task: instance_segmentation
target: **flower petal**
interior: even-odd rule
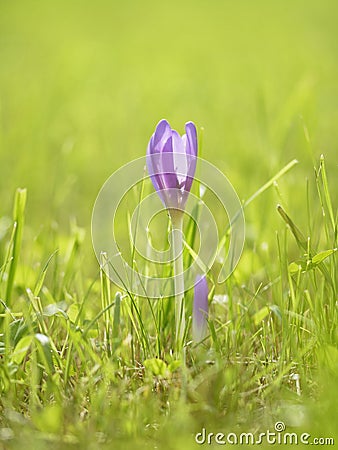
[[[195,173],[196,168],[198,147],[197,139],[197,135],[196,128],[193,122],[188,122],[185,126],[186,133],[185,137],[186,143],[186,150],[188,166],[187,175],[185,186],[185,190],[189,192],[191,188]]]
[[[153,136],[152,153],[155,152],[161,152],[166,142],[171,136],[171,128],[168,122],[164,119],[162,119],[157,125]]]
[[[191,154],[192,155],[197,156],[198,147],[196,127],[194,123],[190,121],[185,124],[185,127],[187,139],[187,143],[186,150],[187,154]]]
[[[154,147],[153,144],[153,135],[147,147],[146,161],[148,172],[154,187],[157,192],[162,189],[163,189],[163,185],[161,181],[160,177],[158,177],[156,167],[155,168],[156,160],[156,156],[157,155],[152,152]]]
[[[185,150],[184,144],[180,135],[174,130],[172,130],[173,149],[174,163],[174,167],[177,177],[178,182],[178,186],[184,186],[188,172],[188,167]]]
[[[207,327],[208,305],[208,288],[207,281],[205,276],[197,276],[196,279],[194,289],[193,314],[192,320],[193,330],[193,339],[198,342],[204,338],[206,334]]]
[[[166,142],[163,147],[162,152],[160,159],[160,170],[159,174],[161,175],[163,182],[164,188],[170,189],[173,188],[177,188],[177,177],[174,165],[174,158],[173,137],[171,136]]]

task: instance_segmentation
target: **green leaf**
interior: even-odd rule
[[[78,315],[79,309],[78,305],[74,303],[72,304],[71,304],[67,310],[67,315],[69,319],[72,323],[75,323]]]
[[[312,263],[313,265],[317,265],[319,264],[325,259],[336,251],[337,251],[337,248],[333,248],[335,249],[330,249],[319,253],[312,258]]]
[[[270,310],[271,309],[267,306],[265,306],[262,308],[257,312],[253,315],[253,319],[256,326],[263,320],[265,319],[265,317],[269,314]]]
[[[52,356],[52,350],[50,341],[49,337],[45,335],[40,333],[36,333],[34,337],[36,342],[39,355],[47,373],[50,375],[55,372],[54,371],[54,366]]]
[[[166,363],[162,360],[157,358],[151,358],[153,359],[148,359],[144,361],[144,367],[154,376],[160,376],[165,377],[167,373],[167,367]]]
[[[10,339],[12,346],[16,346],[22,337],[23,338],[28,332],[28,326],[26,322],[21,318],[11,322],[9,327],[10,329]]]
[[[306,266],[307,266],[305,261],[299,260],[294,262],[293,262],[289,264],[288,269],[291,274],[299,273],[298,272],[299,270],[304,271],[306,270]]]
[[[302,249],[306,251],[307,249],[307,240],[305,237],[299,229],[287,214],[281,205],[277,205],[277,210],[283,219],[289,226],[293,235],[295,238],[297,243]]]
[[[290,263],[288,267],[289,272],[292,274],[298,273],[299,269],[303,272],[311,270],[318,266],[329,256],[334,253],[337,249],[331,249],[319,253],[312,258],[313,259],[307,261],[303,260],[298,260]],[[324,268],[322,264],[319,268],[320,268],[323,273]]]
[[[57,304],[53,303],[46,306],[43,310],[43,314],[44,316],[51,317],[55,316],[67,318],[67,315],[62,307],[63,306],[60,301],[60,303]]]
[[[270,304],[269,309],[279,320],[282,320],[282,314],[280,309],[278,305],[271,305]]]
[[[12,361],[16,364],[21,364],[24,359],[28,353],[32,344],[33,336],[30,335],[22,337],[16,346],[12,355]]]
[[[175,360],[171,362],[170,363],[168,366],[168,370],[172,373],[178,369],[181,365],[181,361],[179,360]]]

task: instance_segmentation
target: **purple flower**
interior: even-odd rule
[[[167,121],[163,119],[158,124],[149,142],[147,152],[147,168],[153,184],[166,208],[171,208],[184,210],[185,204],[193,182],[196,167],[197,147],[197,135],[196,128],[193,122],[189,122],[185,124],[186,135],[180,136],[176,131],[172,129]]]
[[[196,278],[194,289],[193,311],[192,324],[193,341],[198,342],[205,338],[207,330],[208,304],[208,287],[206,277],[198,275]]]

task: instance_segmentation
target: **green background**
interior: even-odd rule
[[[203,156],[221,168],[232,181],[241,198],[245,199],[267,179],[293,158],[299,159],[301,166],[296,170],[300,186],[314,164],[310,152],[317,159],[322,152],[328,157],[328,165],[334,166],[333,158],[337,151],[338,46],[336,26],[337,2],[286,1],[140,2],[101,1],[96,2],[2,1],[0,19],[1,165],[0,198],[5,212],[10,206],[16,186],[28,187],[30,219],[34,225],[51,219],[67,223],[69,215],[76,215],[81,223],[88,226],[91,207],[104,180],[121,165],[144,154],[148,140],[159,120],[164,117],[181,133],[185,122],[191,120],[205,129]],[[311,145],[307,144],[304,127],[308,129]]]

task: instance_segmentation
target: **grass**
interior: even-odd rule
[[[323,4],[298,0],[281,2],[174,2],[169,5],[152,2],[59,2],[57,6],[37,0],[15,1],[0,4],[0,356],[0,448],[7,449],[91,449],[198,448],[193,436],[204,428],[213,433],[263,432],[282,420],[290,431],[337,439],[336,414],[338,352],[337,347],[337,126],[337,5],[333,0]],[[95,198],[105,179],[120,166],[143,154],[156,122],[164,116],[181,132],[184,122],[191,119],[204,128],[203,157],[222,169],[235,187],[246,209],[246,244],[238,267],[223,285],[215,284],[213,269],[208,276],[210,309],[208,337],[198,345],[191,342],[191,290],[185,296],[187,324],[186,369],[178,362],[172,349],[175,330],[174,310],[171,299],[146,301],[112,285],[95,260],[90,239],[90,217]],[[130,235],[123,235],[128,247]]]

